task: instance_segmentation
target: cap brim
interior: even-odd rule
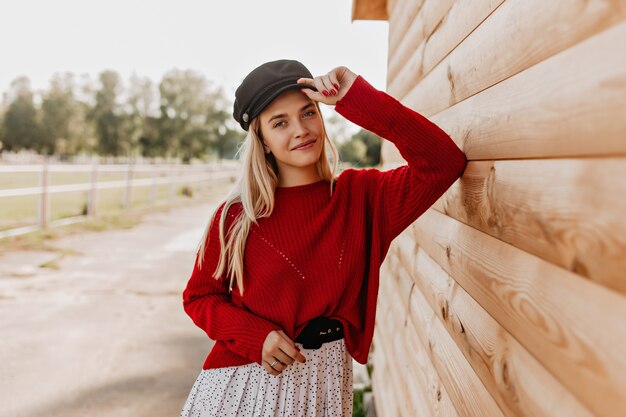
[[[301,89],[305,88],[310,89],[317,92],[317,88],[313,86],[308,86],[310,85],[294,83],[283,86],[273,91],[271,95],[270,95],[259,105],[259,109],[258,114],[277,97],[282,93],[288,90],[293,89]],[[252,116],[256,118],[256,115]]]

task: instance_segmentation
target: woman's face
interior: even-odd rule
[[[259,115],[261,132],[264,142],[275,157],[280,171],[289,171],[281,168],[285,165],[296,167],[305,167],[316,163],[320,157],[323,144],[323,124],[322,119],[313,101],[298,89],[285,91],[270,103]],[[314,139],[312,144],[300,149],[296,147]]]

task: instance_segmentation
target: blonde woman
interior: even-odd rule
[[[466,156],[443,130],[342,65],[316,78],[297,60],[278,60],[265,63],[246,76],[236,92],[233,116],[248,134],[241,149],[243,168],[238,182],[210,218],[183,296],[184,311],[215,343],[207,357],[182,410],[181,416],[351,416],[353,403],[352,358],[362,364],[367,363],[374,328],[380,268],[392,240],[427,210],[464,171]],[[394,143],[408,164],[384,172],[374,168],[345,170],[337,176],[338,153],[327,134],[318,103],[335,106],[337,112],[358,125]]]

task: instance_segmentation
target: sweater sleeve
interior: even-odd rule
[[[208,241],[205,250],[202,267],[198,268],[197,263],[199,252],[196,257],[191,275],[182,296],[184,309],[198,327],[205,331],[210,339],[223,341],[230,350],[257,363],[262,366],[262,348],[267,335],[273,330],[278,330],[282,327],[234,304],[228,291],[228,280],[226,272],[217,280],[213,277],[219,258],[221,245],[219,239],[219,219],[225,203],[221,203],[216,212],[207,235]],[[228,216],[225,223],[227,231],[230,222]]]
[[[424,212],[463,174],[467,161],[465,154],[443,130],[420,114],[407,107],[385,92],[375,89],[360,74],[344,96],[336,103],[335,110],[352,122],[393,143],[408,164],[385,171],[372,168],[359,170],[366,188],[367,201],[371,209],[372,222],[379,222],[383,247],[386,251],[392,240],[408,227]]]

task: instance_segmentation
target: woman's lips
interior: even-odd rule
[[[316,139],[314,140],[313,140],[309,143],[305,145],[297,147],[291,150],[305,150],[310,148],[316,143]]]

